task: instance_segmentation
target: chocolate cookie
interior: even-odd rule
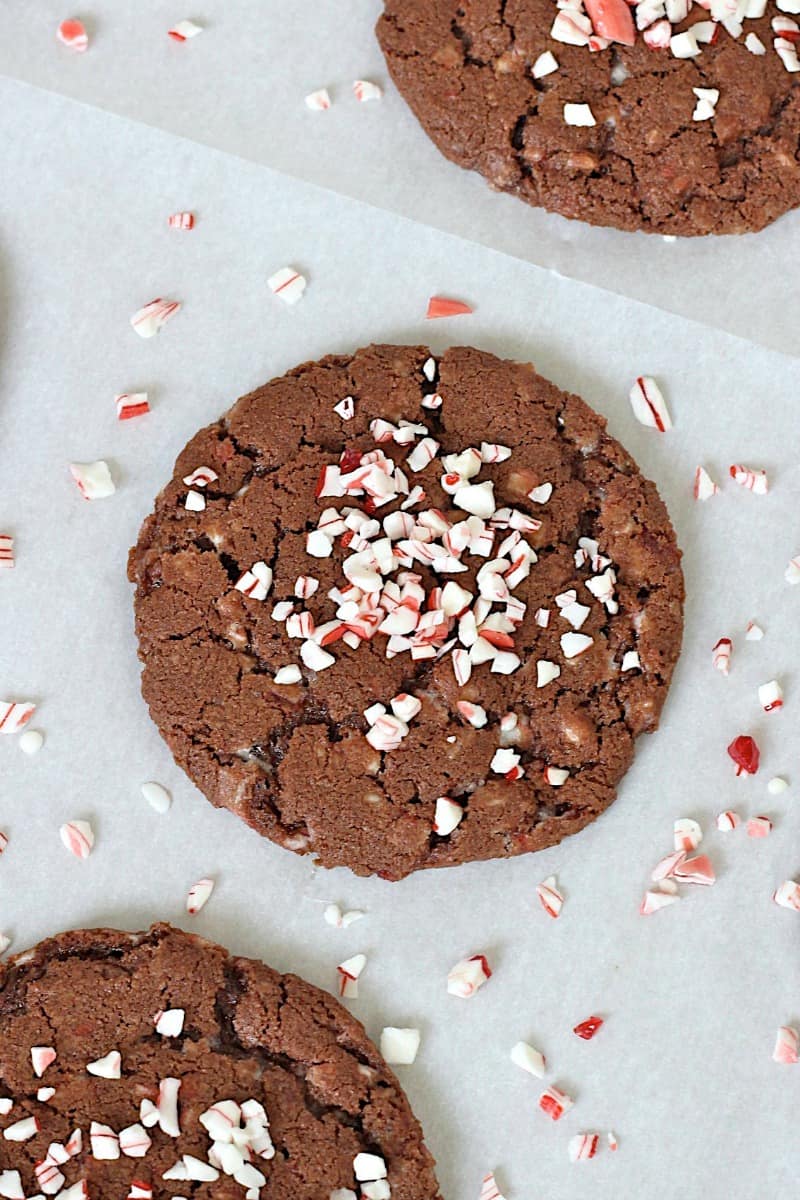
[[[449,159],[484,175],[493,187],[570,218],[623,229],[684,235],[757,231],[800,203],[800,29],[798,0],[645,0],[632,8],[620,0],[462,0],[387,0],[376,30],[393,79],[427,133]]]
[[[281,976],[260,962],[230,956],[222,948],[162,924],[136,935],[105,929],[65,933],[0,966],[0,1195],[11,1198],[59,1192],[60,1200],[156,1200],[186,1196],[236,1200],[355,1200],[355,1192],[370,1200],[438,1200],[432,1161],[400,1086],[356,1021],[330,996],[292,975]]]
[[[214,804],[230,808],[266,837],[321,861],[396,880],[414,870],[536,850],[582,828],[608,805],[632,759],[635,735],[656,727],[681,641],[683,585],[675,539],[664,504],[595,413],[524,366],[469,348],[450,349],[437,362],[424,347],[371,346],[352,355],[305,364],[239,400],[224,418],[199,433],[183,451],[130,556],[145,698],[176,759]]]

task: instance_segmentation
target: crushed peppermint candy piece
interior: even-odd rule
[[[653,869],[651,879],[655,882],[660,882],[665,880],[674,874],[675,868],[687,858],[686,849],[679,848],[673,853],[660,860]],[[689,846],[688,849],[692,849],[695,847]]]
[[[1,932],[0,932],[0,955],[4,954],[7,951],[11,944],[12,938]]]
[[[799,1061],[800,1036],[795,1028],[788,1026],[778,1028],[775,1044],[771,1058],[777,1063],[788,1065],[795,1064]]]
[[[183,477],[183,483],[188,487],[204,488],[211,483],[218,480],[219,476],[213,469],[206,466],[200,466],[193,471],[187,476]]]
[[[188,19],[185,19],[178,22],[168,30],[168,36],[172,39],[181,43],[186,41],[195,37],[203,31],[203,27]]]
[[[311,92],[305,98],[306,107],[313,111],[327,111],[331,106],[331,98],[327,88],[322,88]]]
[[[450,298],[436,296],[430,298],[426,313],[426,319],[434,319],[459,315],[470,315],[474,310],[466,303]]]
[[[716,825],[718,830],[725,832],[729,832],[734,830],[741,824],[741,818],[737,813],[731,810],[725,810],[718,814],[716,820]]]
[[[115,395],[115,402],[118,420],[128,420],[145,414],[150,411],[148,393],[138,393]]]
[[[650,915],[675,902],[679,899],[678,895],[660,890],[656,891],[648,889],[645,893],[639,908],[640,915]]]
[[[181,306],[179,302],[157,298],[140,308],[131,318],[130,322],[135,332],[142,338],[150,338],[157,334],[160,330],[179,310]]]
[[[569,632],[561,635],[560,640],[561,648],[566,658],[570,659],[575,658],[587,651],[593,644],[593,637],[575,632]]]
[[[103,459],[90,463],[69,463],[69,470],[85,500],[95,500],[109,497],[115,493],[116,489],[107,463]]]
[[[280,269],[268,278],[267,282],[272,293],[278,296],[288,305],[293,305],[300,300],[306,288],[307,281],[302,274],[287,266]]]
[[[333,411],[337,413],[343,420],[351,420],[355,413],[355,402],[353,396],[346,396],[333,407]]]
[[[433,831],[437,836],[444,837],[449,835],[460,823],[464,815],[464,807],[448,797],[440,797],[436,800]]]
[[[365,917],[366,913],[362,910],[350,910],[343,912],[338,904],[328,904],[325,909],[323,916],[327,923],[337,928],[346,928],[353,923]]]
[[[695,471],[694,486],[694,496],[695,500],[705,501],[718,493],[720,489],[703,466],[698,466]]]
[[[760,760],[760,754],[758,746],[754,739],[748,735],[739,735],[727,746],[727,752],[737,767],[736,774],[738,778],[742,773],[751,774],[757,773]]]
[[[358,954],[337,965],[337,971],[339,975],[339,995],[344,998],[354,999],[358,997],[358,980],[366,965],[367,960],[365,954]]]
[[[734,482],[757,495],[765,495],[768,491],[768,481],[766,473],[763,469],[753,469],[741,464],[730,465],[729,473]]]
[[[700,826],[695,820],[688,818],[679,818],[674,821],[674,847],[676,851],[691,851],[697,848],[702,840],[702,831]]]
[[[108,1054],[101,1058],[87,1064],[86,1069],[88,1073],[99,1078],[110,1079],[117,1079],[121,1078],[121,1056],[118,1051],[112,1050]]]
[[[84,25],[80,20],[72,18],[61,21],[57,29],[56,36],[62,44],[78,53],[82,53],[87,50],[89,43],[88,35]]]
[[[545,911],[550,917],[555,919],[559,917],[564,903],[564,898],[557,886],[556,876],[550,876],[536,886],[537,895],[541,904]]]
[[[538,1050],[525,1041],[519,1041],[512,1048],[510,1054],[511,1061],[517,1066],[538,1078],[543,1078],[546,1068],[546,1061],[544,1055]]]
[[[94,834],[91,826],[88,822],[81,820],[73,820],[62,825],[59,830],[60,837],[67,850],[79,859],[88,859],[94,845]]]
[[[14,539],[12,535],[8,534],[0,534],[0,568],[13,569],[15,565],[14,554]]]
[[[716,106],[720,94],[718,89],[701,88],[693,87],[692,90],[697,100],[693,113],[692,119],[697,122],[712,119],[716,114]]]
[[[730,638],[724,637],[719,639],[713,648],[712,655],[713,653],[712,663],[713,667],[724,675],[728,677],[730,666],[730,662],[732,650],[732,642]]]
[[[171,214],[168,218],[168,227],[188,231],[193,230],[195,223],[195,219],[194,214],[190,211],[182,211]]]
[[[585,0],[585,6],[595,33],[599,38],[629,46],[635,45],[635,29],[630,7],[624,0]]]
[[[788,789],[788,782],[782,777],[775,776],[769,780],[767,786],[767,791],[772,795],[780,795]]]
[[[352,86],[353,93],[357,101],[361,103],[378,100],[380,100],[383,94],[381,87],[373,82],[366,80],[355,80]]]
[[[768,837],[771,832],[773,827],[773,823],[768,817],[761,815],[748,820],[746,828],[747,836],[756,839],[762,839]]]
[[[784,574],[785,581],[789,584],[793,586],[800,584],[800,554],[792,558],[787,565]]]
[[[782,689],[777,680],[773,680],[758,687],[758,694],[759,702],[764,711],[768,713],[779,710],[783,705],[783,694]]]
[[[563,115],[564,121],[567,125],[581,127],[592,127],[596,125],[596,121],[590,105],[586,103],[567,102],[563,106]]]
[[[140,789],[143,797],[154,811],[163,815],[168,811],[171,805],[171,797],[169,792],[161,784],[151,781],[142,784]]]
[[[420,1043],[420,1031],[415,1028],[407,1028],[385,1027],[382,1031],[380,1041],[380,1052],[385,1061],[391,1065],[409,1065],[414,1063],[417,1055]]]
[[[52,1087],[43,1086],[37,1089],[36,1097],[39,1102],[44,1103],[48,1102],[56,1094],[56,1089]]]
[[[559,787],[563,785],[569,777],[569,769],[550,766],[544,768],[543,777],[548,784],[555,787]]]
[[[47,1068],[55,1062],[57,1057],[57,1052],[53,1047],[37,1046],[33,1046],[30,1052],[33,1071],[37,1078],[41,1078]]]
[[[182,1007],[160,1011],[155,1018],[155,1032],[163,1037],[179,1037],[183,1030],[185,1017],[185,1011]]]
[[[272,586],[273,580],[273,571],[264,561],[258,561],[251,566],[249,570],[244,572],[234,586],[236,590],[256,601],[261,601],[265,600]]]
[[[119,1131],[119,1149],[125,1156],[133,1158],[140,1158],[144,1157],[152,1144],[152,1140],[140,1124],[136,1123]]]
[[[684,883],[691,883],[709,886],[715,882],[715,874],[710,861],[706,855],[700,855],[693,858],[686,858],[681,863],[677,864],[673,872],[674,877]]]
[[[641,669],[641,663],[639,655],[636,650],[624,652],[620,670],[625,671],[636,669]]]
[[[215,887],[215,880],[209,877],[205,877],[200,880],[191,886],[188,892],[186,902],[186,907],[188,915],[197,915],[208,901]]]
[[[205,498],[201,493],[194,490],[190,490],[187,495],[184,504],[186,510],[192,512],[201,512],[205,510],[206,506],[206,502]]]
[[[553,54],[549,51],[545,51],[538,56],[532,67],[532,75],[534,79],[539,79],[553,73],[559,69],[559,65]]]
[[[604,1021],[602,1017],[596,1015],[592,1015],[574,1027],[573,1032],[579,1037],[584,1040],[591,1040],[603,1025]]]
[[[490,1171],[482,1180],[480,1189],[479,1200],[505,1200],[498,1187],[494,1173]]]
[[[574,1100],[566,1093],[550,1084],[541,1094],[538,1103],[540,1109],[554,1121],[558,1121],[574,1104]]]
[[[542,688],[559,677],[561,673],[561,669],[558,665],[547,660],[538,660],[536,664],[537,672],[537,688]]]
[[[492,972],[485,955],[478,953],[460,961],[449,971],[447,979],[447,993],[460,998],[471,998],[479,988],[485,984],[491,976]]]
[[[597,1153],[599,1145],[599,1134],[595,1133],[573,1135],[568,1142],[568,1157],[571,1162],[583,1161],[593,1158]]]
[[[634,415],[641,424],[656,429],[660,432],[664,432],[672,428],[672,423],[665,399],[653,377],[638,377],[630,392],[629,396]]]
[[[28,1117],[22,1119],[3,1129],[3,1136],[6,1140],[16,1142],[24,1142],[29,1140],[39,1132],[40,1128],[38,1120],[34,1117]]]
[[[756,622],[751,620],[747,625],[745,635],[745,639],[749,641],[758,641],[762,639],[764,635],[764,631]]]
[[[15,734],[21,730],[31,718],[36,710],[36,705],[31,702],[12,702],[0,700],[0,734]]]
[[[160,1081],[159,1086],[156,1118],[161,1130],[170,1137],[180,1137],[180,1127],[178,1109],[178,1097],[181,1086],[181,1080],[173,1077],[168,1077]],[[143,1124],[148,1124],[143,1119]]]
[[[273,682],[279,685],[295,685],[302,681],[302,674],[299,667],[293,663],[282,667],[277,670],[273,678]]]
[[[744,43],[747,50],[751,53],[758,56],[762,56],[766,54],[766,47],[757,34],[750,32],[745,38]]]
[[[790,879],[781,883],[773,895],[773,899],[776,904],[785,908],[800,912],[800,883]]]

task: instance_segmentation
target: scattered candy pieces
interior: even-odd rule
[[[62,825],[59,830],[60,835],[63,845],[76,857],[83,860],[88,858],[94,845],[94,834],[91,826],[88,822],[81,820],[75,820]]]
[[[772,795],[776,795],[781,794],[788,789],[788,783],[783,777],[774,777],[767,783],[767,791]]]
[[[599,1135],[595,1133],[573,1135],[568,1144],[568,1154],[570,1162],[576,1162],[591,1159],[597,1154],[599,1143]]]
[[[188,915],[197,915],[208,901],[215,887],[215,882],[212,878],[204,877],[189,888],[187,896],[186,905]]]
[[[740,825],[741,819],[737,813],[731,810],[725,810],[718,815],[716,819],[717,830],[727,832],[732,831]]]
[[[85,500],[91,501],[108,497],[114,494],[116,490],[108,465],[103,459],[90,463],[69,463],[69,470]]]
[[[143,338],[153,337],[179,310],[181,306],[179,302],[157,298],[141,308],[131,317],[130,322],[136,333]]]
[[[76,52],[81,53],[87,50],[89,42],[88,34],[83,24],[80,20],[73,18],[63,20],[57,28],[57,38],[63,44]]]
[[[356,100],[362,103],[381,99],[383,93],[381,88],[373,82],[366,80],[355,80],[352,86],[353,92]]]
[[[574,1027],[573,1031],[576,1035],[584,1040],[591,1040],[603,1025],[604,1021],[602,1017],[593,1015]]]
[[[768,837],[772,830],[773,824],[771,820],[765,816],[757,816],[748,820],[746,828],[748,838],[760,839]]]
[[[380,1052],[385,1061],[391,1065],[409,1065],[414,1063],[417,1055],[420,1043],[420,1031],[415,1028],[405,1028],[385,1027],[382,1031],[380,1041]]]
[[[546,1068],[546,1061],[544,1055],[530,1044],[520,1040],[512,1048],[510,1054],[511,1061],[520,1068],[538,1078],[543,1078]]]
[[[346,928],[350,925],[366,916],[365,912],[361,910],[350,910],[343,912],[338,904],[328,904],[324,911],[324,918],[327,923],[337,928]]]
[[[732,649],[732,643],[730,638],[724,637],[719,639],[713,648],[713,653],[712,663],[713,667],[724,675],[728,677],[730,666],[730,661]]]
[[[708,473],[702,466],[698,466],[695,471],[694,488],[694,496],[695,500],[704,501],[719,493],[719,488]]]
[[[660,432],[664,432],[672,428],[672,423],[665,400],[655,380],[651,377],[638,377],[630,392],[629,396],[634,415],[639,422],[648,427],[655,428]]]
[[[172,39],[181,43],[195,37],[203,31],[203,27],[190,20],[186,19],[178,22],[168,30],[168,36]]]
[[[768,491],[768,482],[766,472],[761,469],[753,469],[741,464],[734,464],[729,467],[729,473],[734,482],[757,495],[765,495]]]
[[[37,1078],[41,1078],[45,1071],[57,1059],[57,1052],[53,1047],[37,1046],[33,1046],[30,1052],[33,1071]]]
[[[777,680],[772,680],[758,687],[758,694],[759,702],[764,711],[768,713],[779,710],[783,705],[783,694],[782,689]]]
[[[710,861],[706,855],[700,855],[690,859],[685,859],[675,867],[673,874],[675,878],[685,883],[691,883],[708,886],[712,885],[715,881],[715,874]]]
[[[773,895],[773,899],[776,904],[785,908],[800,912],[800,883],[790,879],[781,883]]]
[[[87,1064],[86,1069],[88,1073],[99,1078],[110,1079],[119,1079],[121,1076],[121,1056],[118,1051],[112,1050],[106,1055],[99,1059]]]
[[[273,294],[277,295],[288,305],[294,305],[302,298],[307,282],[304,276],[292,268],[287,266],[280,269],[267,279],[268,285]]]
[[[483,954],[476,954],[459,962],[449,971],[447,979],[447,990],[448,994],[462,998],[471,998],[488,980],[493,975],[486,958]]]
[[[701,827],[695,820],[687,818],[675,819],[674,826],[674,847],[676,851],[691,851],[697,848],[701,841],[703,836]]]
[[[540,1109],[554,1121],[558,1121],[574,1104],[573,1099],[566,1093],[551,1085],[545,1089],[540,1096],[538,1102]]]
[[[13,536],[8,534],[0,534],[0,568],[13,569],[15,564],[13,547],[14,541]]]
[[[331,106],[331,99],[327,89],[323,88],[309,93],[305,98],[305,103],[308,108],[313,111],[327,111]]]
[[[141,794],[150,806],[158,813],[163,815],[169,810],[171,803],[171,797],[169,792],[160,783],[149,781],[141,785]]]
[[[473,309],[465,303],[454,299],[436,296],[429,299],[426,315],[426,319],[434,319],[460,315],[467,315],[472,313]]]
[[[759,768],[760,754],[758,746],[754,739],[748,735],[739,735],[727,746],[727,753],[737,766],[737,777],[743,773],[755,774]]]
[[[195,219],[194,214],[190,211],[182,211],[171,214],[168,218],[168,227],[187,231],[194,229]]]
[[[558,918],[563,908],[564,898],[558,889],[556,877],[550,876],[536,886],[537,895],[542,906],[547,914],[554,919]]]
[[[358,980],[366,965],[367,960],[365,954],[358,954],[337,965],[337,971],[339,975],[339,995],[344,998],[354,999],[358,997]]]
[[[114,397],[117,411],[117,419],[122,420],[128,420],[145,414],[150,411],[147,393],[135,393],[131,394],[119,394]]]
[[[799,1058],[798,1051],[800,1047],[800,1036],[795,1028],[788,1026],[778,1028],[772,1059],[777,1063],[788,1065],[796,1064]]]
[[[0,734],[15,734],[20,731],[31,718],[36,709],[36,705],[31,702],[16,702],[0,701]]]

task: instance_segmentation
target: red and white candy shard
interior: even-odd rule
[[[469,305],[461,301],[446,297],[434,296],[429,299],[426,315],[426,319],[434,319],[460,315],[469,315],[474,311]]]
[[[785,908],[800,912],[800,883],[793,880],[786,880],[780,884],[773,895],[773,899],[776,904]]]
[[[57,38],[62,44],[79,53],[85,52],[88,48],[89,40],[87,32],[83,24],[80,20],[72,18],[64,20],[60,23],[57,29]]]
[[[181,1086],[181,1080],[172,1077],[168,1077],[160,1081],[156,1108],[157,1112],[156,1119],[161,1131],[171,1137],[180,1137],[180,1128],[178,1108],[178,1097]],[[142,1118],[143,1124],[148,1123]]]
[[[152,1143],[151,1139],[142,1126],[137,1123],[123,1129],[119,1134],[119,1147],[122,1153],[128,1157],[135,1158],[141,1158],[145,1156]]]
[[[235,589],[254,600],[261,601],[265,600],[272,586],[273,580],[273,571],[265,562],[260,561],[253,564],[250,569],[244,572],[235,585]]]
[[[31,718],[36,709],[36,705],[31,702],[16,702],[0,701],[0,734],[15,734],[20,731]]]
[[[150,411],[147,393],[134,393],[130,394],[119,394],[115,396],[115,402],[118,420],[129,420],[145,414]]]
[[[182,211],[171,214],[168,218],[168,227],[188,231],[194,229],[195,219],[194,214],[190,211]]]
[[[679,818],[674,821],[674,847],[676,851],[691,851],[697,848],[702,840],[703,835],[701,827],[695,820],[688,818]]]
[[[179,1037],[183,1030],[185,1015],[185,1010],[181,1008],[162,1010],[157,1016],[155,1020],[155,1032],[163,1037]]]
[[[215,882],[212,878],[204,877],[191,886],[187,894],[186,907],[189,915],[197,915],[208,901],[215,887]]]
[[[37,1134],[40,1128],[38,1120],[34,1117],[28,1117],[14,1123],[3,1130],[3,1136],[6,1140],[16,1142],[24,1142],[29,1140]]]
[[[188,476],[183,477],[183,483],[188,487],[204,488],[209,484],[219,479],[219,475],[211,467],[201,466],[192,471]]]
[[[479,1200],[505,1200],[499,1189],[493,1172],[489,1172],[482,1180],[479,1196]]]
[[[660,882],[670,877],[674,874],[675,868],[686,859],[686,850],[679,849],[659,861],[654,868],[651,875],[651,879],[655,882]],[[688,849],[692,849],[695,847],[689,846]]]
[[[13,536],[8,534],[0,534],[0,568],[13,569],[15,564],[13,547],[14,543]]]
[[[690,859],[685,859],[675,867],[673,874],[675,878],[681,882],[710,886],[715,882],[715,874],[710,861],[706,855],[701,855]]]
[[[782,689],[777,680],[773,680],[763,685],[759,686],[758,693],[759,702],[764,711],[768,713],[779,710],[783,705],[783,694]]]
[[[360,103],[372,101],[381,99],[383,93],[381,88],[373,82],[366,80],[356,80],[352,85],[354,96]]]
[[[30,1052],[33,1071],[37,1078],[41,1078],[45,1071],[57,1059],[57,1052],[53,1047],[37,1046],[33,1046]]]
[[[694,486],[694,500],[705,501],[718,493],[720,489],[708,473],[702,466],[698,466],[695,471]]]
[[[772,830],[773,826],[772,822],[767,816],[757,816],[748,820],[746,828],[748,838],[761,839],[768,837]]]
[[[273,294],[278,295],[287,305],[294,305],[300,300],[305,290],[307,281],[304,276],[288,266],[280,269],[267,279],[268,285]]]
[[[354,999],[358,997],[358,980],[366,965],[366,955],[358,954],[337,965],[337,971],[339,975],[339,993],[341,997]]]
[[[179,310],[181,306],[179,302],[160,298],[156,298],[141,308],[131,317],[130,322],[136,333],[143,338],[153,337]]]
[[[599,1135],[595,1133],[573,1135],[568,1144],[568,1155],[571,1162],[583,1161],[593,1158],[597,1153],[599,1145]]]
[[[730,662],[732,650],[732,643],[730,638],[724,637],[718,640],[713,649],[713,653],[712,663],[713,667],[727,677],[730,669]]]
[[[60,836],[63,844],[74,856],[80,859],[88,859],[94,845],[94,834],[91,826],[88,822],[81,820],[73,820],[62,825],[59,830]]]
[[[117,1079],[121,1078],[121,1056],[118,1051],[112,1050],[108,1054],[101,1058],[87,1064],[86,1069],[89,1074],[106,1079]]]
[[[386,1027],[382,1030],[380,1042],[380,1052],[385,1061],[391,1065],[410,1065],[415,1061],[420,1043],[420,1031],[415,1028],[406,1028]]]
[[[800,1036],[795,1028],[789,1026],[785,1026],[778,1029],[772,1058],[775,1062],[788,1065],[797,1063],[799,1056],[798,1051],[800,1047]]]
[[[198,35],[203,31],[203,27],[190,20],[186,19],[178,22],[168,30],[168,36],[174,40],[180,42],[184,42]]]
[[[619,1145],[617,1137],[613,1131],[608,1131],[607,1136],[607,1142],[609,1150],[613,1152],[617,1151]]]
[[[90,1126],[90,1140],[92,1156],[97,1160],[117,1160],[120,1156],[119,1137],[111,1127],[93,1120]]]
[[[341,419],[347,421],[353,418],[355,411],[355,402],[353,396],[347,396],[333,406],[333,411],[342,418]]]
[[[554,919],[559,917],[563,907],[564,898],[558,889],[556,877],[552,875],[536,886],[537,895],[542,906],[547,914]]]
[[[487,981],[491,977],[492,973],[486,958],[483,954],[476,954],[460,961],[449,971],[447,979],[447,990],[448,994],[462,998],[471,998]]]
[[[327,89],[323,88],[309,93],[305,98],[305,103],[308,108],[313,111],[327,111],[331,106],[331,99]]]
[[[679,895],[661,891],[648,890],[645,893],[639,908],[640,915],[650,915],[662,909],[675,902],[679,899]]]
[[[574,1104],[573,1099],[565,1092],[551,1085],[542,1092],[539,1098],[538,1104],[541,1110],[554,1121],[559,1120]]]
[[[638,377],[630,392],[629,396],[634,415],[639,422],[648,427],[664,432],[672,428],[672,423],[665,400],[655,380],[651,377]]]
[[[725,810],[717,816],[716,821],[717,829],[724,832],[732,831],[738,827],[742,820],[737,813],[731,810]]]
[[[464,814],[464,810],[461,805],[447,797],[441,797],[436,800],[433,833],[443,837],[449,835],[459,824]]]
[[[762,639],[764,635],[764,631],[756,622],[751,620],[746,626],[745,639],[749,641],[758,641]]]
[[[761,469],[753,469],[741,464],[730,465],[729,473],[734,482],[757,495],[765,495],[768,491],[768,479],[765,471]]]
[[[544,1055],[530,1044],[520,1040],[512,1048],[510,1054],[511,1061],[520,1068],[538,1078],[543,1078],[546,1068],[546,1061]]]
[[[69,463],[69,470],[85,500],[95,500],[108,497],[114,494],[116,490],[108,465],[103,459],[90,463]]]

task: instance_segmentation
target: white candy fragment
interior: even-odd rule
[[[109,497],[115,493],[116,489],[107,463],[103,460],[89,463],[69,463],[69,470],[85,500],[95,500]]]
[[[656,891],[652,890],[647,890],[645,894],[640,906],[639,911],[641,915],[651,915],[657,911],[675,902],[679,899],[679,895],[660,890]]]
[[[705,501],[719,493],[719,488],[704,467],[698,466],[695,471],[694,490],[694,497],[696,500]]]
[[[368,1153],[360,1153],[354,1158],[353,1167],[355,1177],[358,1182],[367,1182],[387,1178],[387,1168],[384,1159],[380,1156]]]
[[[47,1068],[56,1060],[57,1054],[56,1050],[52,1047],[38,1046],[33,1046],[30,1053],[33,1071],[37,1078],[41,1078]]]
[[[459,962],[449,971],[447,979],[447,990],[448,994],[462,998],[471,998],[490,978],[492,973],[487,960],[483,954],[476,954]]]
[[[694,87],[692,90],[697,98],[697,102],[693,112],[693,120],[697,122],[712,119],[715,115],[716,105],[719,99],[719,89],[698,88]]]
[[[762,56],[766,54],[766,47],[757,34],[750,32],[745,38],[744,44],[749,52],[758,56]]]
[[[538,898],[547,915],[554,919],[559,918],[564,902],[564,897],[559,890],[555,876],[550,876],[536,886],[536,890]]]
[[[558,665],[547,660],[538,660],[536,664],[537,672],[537,688],[541,688],[559,677],[561,673],[561,669]]]
[[[172,27],[168,31],[168,36],[174,40],[180,42],[184,42],[198,36],[204,28],[191,20],[185,19],[179,21]]]
[[[800,1036],[795,1028],[788,1026],[778,1028],[772,1056],[773,1061],[786,1065],[797,1064],[799,1056],[798,1051],[800,1045]]]
[[[420,1043],[420,1031],[415,1028],[407,1028],[385,1027],[382,1031],[380,1041],[380,1052],[385,1061],[391,1065],[410,1065],[415,1061]]]
[[[365,917],[366,913],[362,910],[350,910],[343,912],[338,904],[331,904],[326,906],[323,915],[326,922],[331,925],[337,928],[346,928],[355,922]]]
[[[550,51],[545,51],[538,56],[533,65],[532,70],[533,78],[538,79],[542,78],[558,70],[559,66],[558,62]]]
[[[378,100],[382,97],[383,93],[381,88],[373,82],[366,80],[355,80],[352,86],[355,98],[361,103]]]
[[[94,845],[94,834],[91,826],[88,822],[81,820],[74,820],[62,825],[59,830],[60,836],[63,844],[74,856],[80,859],[88,858]]]
[[[273,584],[273,571],[264,561],[257,561],[246,571],[240,577],[234,586],[236,590],[256,601],[261,601],[265,600]]]
[[[186,907],[189,915],[197,915],[208,901],[215,887],[215,881],[211,878],[205,877],[191,886],[187,894]]]
[[[180,303],[174,301],[157,298],[144,306],[131,317],[130,322],[136,333],[141,337],[146,339],[154,336],[180,309]]]
[[[571,659],[580,655],[589,649],[593,644],[593,639],[587,635],[579,634],[581,633],[570,632],[561,635],[560,640],[562,651],[567,659]]]
[[[790,879],[780,884],[773,895],[773,899],[776,904],[785,908],[800,912],[800,883]]]
[[[204,496],[199,492],[193,489],[190,489],[185,499],[184,506],[187,511],[194,512],[203,512],[206,508],[206,501]]]
[[[119,1147],[122,1154],[132,1158],[141,1158],[145,1156],[152,1143],[151,1139],[142,1126],[137,1123],[120,1130],[119,1137]]]
[[[783,692],[781,687],[777,680],[772,680],[758,687],[758,696],[759,702],[764,711],[768,713],[779,710],[783,705]]]
[[[564,120],[567,125],[581,127],[592,127],[596,125],[596,121],[591,108],[589,104],[568,102],[564,104],[563,109]]]
[[[313,111],[327,111],[331,106],[331,99],[328,91],[325,87],[309,93],[305,98],[305,103],[308,108]]]
[[[436,801],[433,828],[434,833],[442,837],[449,835],[460,823],[465,812],[461,805],[447,797],[439,797]]]
[[[106,1079],[117,1079],[121,1078],[121,1056],[118,1050],[112,1050],[106,1055],[99,1059],[87,1064],[86,1069],[89,1074]]]
[[[800,584],[800,554],[790,560],[785,570],[784,575],[785,581],[789,584],[793,586]]]
[[[674,57],[681,58],[690,58],[698,56],[701,52],[696,36],[690,30],[671,36],[669,43],[670,49]]]
[[[625,652],[621,665],[621,671],[625,671],[642,668],[638,652],[634,650]]]
[[[155,1032],[163,1037],[179,1037],[183,1030],[185,1017],[185,1010],[182,1008],[164,1010],[158,1014],[155,1024]]]
[[[631,390],[629,396],[634,415],[641,424],[656,429],[660,432],[664,432],[672,428],[672,421],[663,395],[655,380],[651,377],[638,377]]]
[[[305,666],[314,672],[320,672],[334,665],[336,661],[335,657],[325,650],[315,642],[308,640],[303,642],[300,648],[300,656]]]
[[[473,515],[485,520],[490,518],[495,511],[493,484],[490,480],[483,483],[463,486],[457,490],[454,496],[454,502],[456,506]]]
[[[337,965],[337,971],[339,975],[339,993],[341,997],[353,999],[358,998],[358,980],[366,965],[367,960],[365,954],[358,954]]]
[[[159,783],[152,781],[148,781],[141,785],[141,794],[154,811],[162,815],[168,811],[171,805],[171,797],[169,792]]]
[[[120,1156],[119,1136],[111,1127],[92,1120],[90,1127],[90,1140],[92,1156],[97,1160],[117,1160]]]
[[[304,276],[292,268],[287,266],[280,269],[267,279],[268,285],[273,294],[279,296],[287,305],[294,305],[301,299],[306,287],[307,282]]]
[[[687,818],[679,818],[674,821],[674,847],[676,851],[691,851],[697,848],[701,841],[703,836],[701,827],[695,820]]]
[[[293,685],[302,681],[302,674],[298,666],[294,664],[291,664],[280,668],[276,671],[273,682],[279,685]]]
[[[517,1066],[538,1078],[543,1078],[545,1073],[546,1065],[545,1059],[542,1053],[524,1041],[520,1041],[512,1047],[510,1054],[511,1061]]]

